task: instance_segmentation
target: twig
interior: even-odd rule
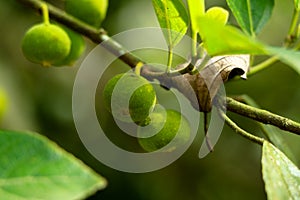
[[[225,119],[225,123],[230,127],[237,133],[246,138],[260,145],[263,145],[264,139],[251,134],[241,128],[227,116],[224,112],[220,111],[220,115]]]
[[[269,124],[277,127],[283,130],[288,131],[295,134],[300,135],[300,125],[299,123],[287,118],[277,115],[266,110],[259,109],[239,102],[231,98],[227,97],[226,99],[227,105],[227,110],[241,115],[266,124]]]

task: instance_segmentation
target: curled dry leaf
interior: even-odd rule
[[[196,77],[190,77],[189,75],[185,75],[186,78],[190,83],[193,87],[197,95],[200,111],[206,112],[210,111],[212,106],[212,102],[215,96],[216,96],[221,85],[226,82],[231,78],[237,75],[241,76],[241,78],[246,79],[246,74],[248,70],[250,57],[249,55],[232,55],[228,56],[221,56],[215,57],[211,59],[203,70],[201,70],[199,74],[194,75]]]
[[[160,82],[163,87],[168,88],[172,87],[177,89],[189,99],[194,108],[200,111],[205,112],[210,112],[212,107],[213,101],[216,96],[221,85],[227,81],[231,78],[237,75],[241,76],[241,78],[246,79],[246,74],[249,68],[250,55],[227,55],[225,56],[219,56],[211,58],[203,69],[199,73],[193,74],[187,74],[175,76],[169,76],[166,74],[159,74],[154,72],[147,67],[143,68],[142,75],[151,80],[156,79]],[[189,65],[185,63],[181,65],[180,64],[179,68]],[[196,64],[201,64],[201,62],[196,62]]]

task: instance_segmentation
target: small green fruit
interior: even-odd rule
[[[153,109],[156,102],[156,94],[154,89],[152,85],[144,78],[133,73],[126,73],[117,75],[110,79],[106,85],[103,92],[104,99],[104,103],[106,107],[118,120],[126,122],[132,122],[133,120],[136,124],[143,122],[147,118],[149,114]],[[112,94],[114,96],[112,99]]]
[[[86,47],[85,41],[83,37],[79,34],[66,27],[63,26],[64,31],[67,33],[71,41],[71,48],[69,53],[67,57],[61,61],[53,64],[55,66],[73,66],[74,64],[84,52]]]
[[[226,9],[219,7],[215,6],[217,7],[212,7],[206,11],[205,16],[210,17],[208,18],[214,19],[225,25],[227,23],[229,15],[229,13]]]
[[[108,0],[66,0],[65,3],[65,8],[66,12],[89,24],[98,28],[100,27],[102,22],[105,18],[108,5]]]
[[[3,115],[6,109],[7,105],[7,97],[5,91],[0,88],[0,120]]]
[[[137,132],[138,139],[139,143],[143,149],[149,152],[158,150],[162,148],[168,144],[172,141],[172,145],[168,148],[163,151],[169,152],[174,150],[178,147],[183,145],[189,140],[190,136],[190,126],[186,118],[178,112],[174,110],[168,110],[164,111],[163,109],[155,109],[150,115],[151,120],[150,124],[144,127],[138,127]],[[176,139],[173,138],[176,136]]]
[[[56,25],[48,24],[39,24],[34,26],[27,31],[23,39],[22,44],[22,50],[25,57],[32,62],[41,64],[44,66],[50,66],[54,63],[59,62],[67,57],[70,51],[71,43],[70,39],[67,34],[63,29]]]

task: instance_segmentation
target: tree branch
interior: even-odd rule
[[[96,43],[101,43],[106,49],[132,68],[135,68],[138,63],[145,63],[133,54],[129,52],[118,43],[109,37],[103,29],[97,29],[87,24],[68,14],[62,10],[51,5],[52,4],[47,3],[50,17],[55,20],[67,26],[77,32],[85,36],[91,40]],[[266,124],[270,124],[278,127],[284,130],[300,135],[300,124],[291,120],[275,114],[265,110],[263,110],[246,105],[227,97],[227,109],[230,111]],[[142,71],[143,75],[151,79],[155,78],[163,82],[168,83],[166,84],[175,87],[184,93],[182,94],[189,93],[185,90],[185,86],[180,86],[183,81],[181,80],[185,78],[183,76],[171,77],[166,74],[159,73],[152,71],[146,66]],[[39,0],[17,0],[17,1],[34,9],[40,11],[42,3],[46,2]]]
[[[296,122],[292,120],[272,113],[266,110],[259,109],[239,102],[231,98],[227,97],[226,99],[227,105],[227,110],[241,115],[266,124],[269,124],[277,127],[283,130],[287,131],[300,135],[300,123]]]
[[[260,145],[263,145],[264,139],[251,134],[241,128],[234,122],[224,113],[221,110],[220,113],[218,114],[220,114],[222,118],[224,118],[226,124],[234,130],[234,131],[247,139],[248,139]]]

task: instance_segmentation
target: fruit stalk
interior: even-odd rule
[[[48,8],[46,3],[42,3],[42,4],[41,8],[43,17],[43,21],[45,25],[49,25],[50,24],[49,17],[49,13]]]

